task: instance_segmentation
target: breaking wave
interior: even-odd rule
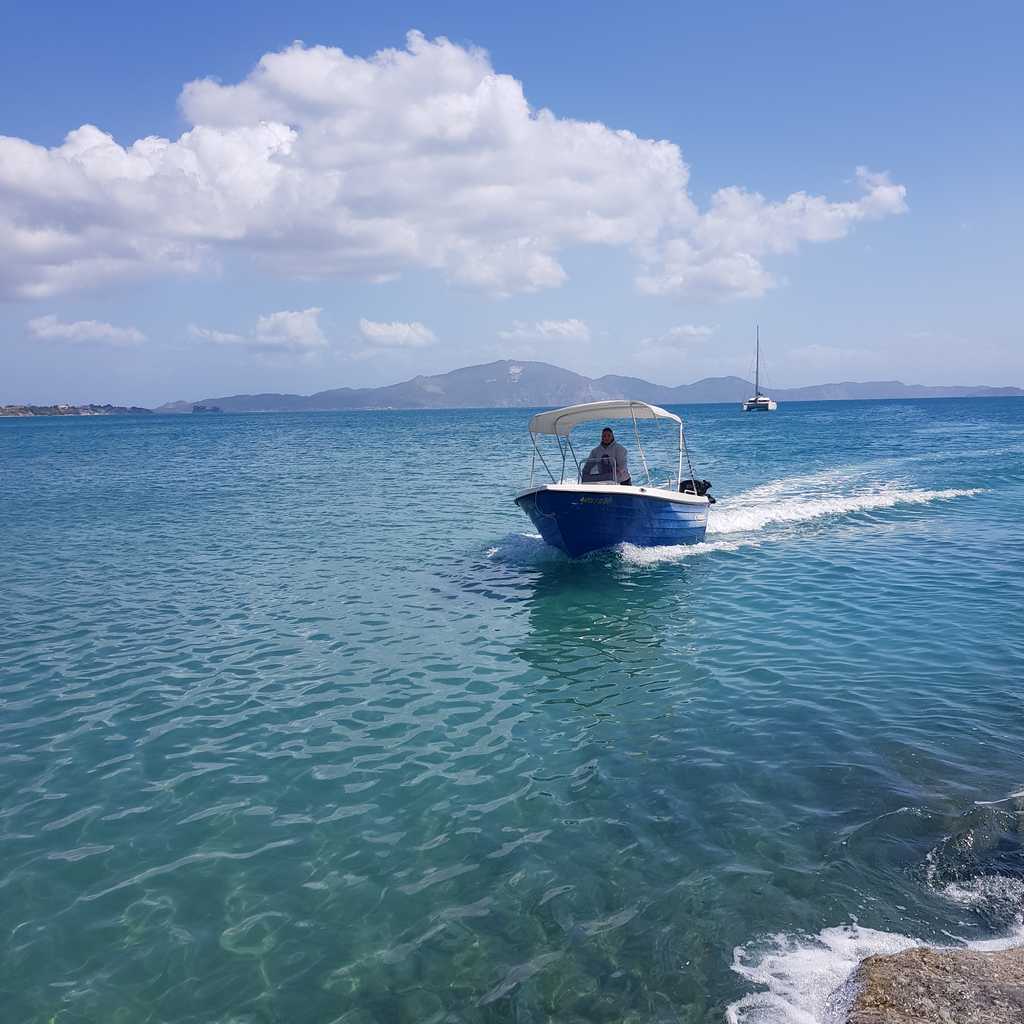
[[[744,996],[727,1007],[726,1016],[727,1024],[842,1024],[854,996],[853,974],[861,960],[869,956],[890,954],[925,945],[943,948],[907,935],[865,928],[855,923],[824,929],[815,936],[778,934],[761,941],[734,949],[733,970],[762,990]],[[982,951],[1006,949],[1024,944],[1024,926],[1019,919],[1010,934],[1002,938],[957,943],[959,947]]]

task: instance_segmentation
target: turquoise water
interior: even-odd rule
[[[733,405],[684,409],[696,466],[719,494],[706,544],[694,548],[614,551],[574,563],[543,547],[510,499],[528,470],[527,413],[512,410],[0,421],[0,583],[0,999],[7,1022],[283,1023],[825,1020],[824,1000],[855,951],[911,938],[945,943],[1015,936],[1024,899],[1024,543],[1024,402],[1009,400],[791,404],[772,416],[742,416]]]

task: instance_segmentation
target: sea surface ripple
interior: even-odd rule
[[[1010,399],[788,404],[771,416],[741,416],[733,406],[683,408],[695,464],[719,497],[705,543],[690,548],[620,549],[572,562],[543,545],[511,500],[530,462],[523,410],[0,420],[0,1005],[11,1024],[283,1024],[427,1022],[776,1022],[828,1020],[830,995],[862,953],[917,941],[948,944],[1019,941],[1024,897],[1024,543],[1024,403]]]

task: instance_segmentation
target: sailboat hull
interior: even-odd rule
[[[777,410],[777,403],[767,396],[762,394],[760,390],[760,357],[759,324],[756,331],[755,378],[755,395],[741,404],[741,412],[757,411],[762,412],[769,412]]]

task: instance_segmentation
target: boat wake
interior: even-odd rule
[[[713,509],[709,519],[707,535],[737,534],[756,531],[775,524],[796,524],[826,517],[852,514],[909,505],[918,505],[976,495],[984,492],[981,488],[959,489],[909,489],[890,485],[874,491],[834,496],[787,494],[779,484],[771,484],[743,493]]]
[[[534,532],[518,532],[506,536],[498,543],[487,548],[484,553],[485,557],[492,560],[520,564],[530,564],[538,562],[565,560],[566,556],[561,552],[545,543],[539,534]]]
[[[858,474],[835,472],[785,478],[762,485],[718,502],[710,512],[706,541],[697,544],[651,547],[623,544],[616,549],[617,555],[625,565],[643,567],[716,553],[734,551],[761,543],[760,533],[774,526],[797,525],[822,519],[899,507],[943,502],[984,493],[984,488],[948,489],[907,488],[894,484],[842,494],[834,493]],[[537,533],[512,534],[484,552],[486,557],[503,561],[534,563],[540,560],[563,560],[566,556],[546,545]]]
[[[983,489],[909,489],[892,485],[876,490],[837,496],[823,496],[819,492],[828,485],[835,486],[837,478],[832,474],[813,477],[796,477],[767,484],[719,502],[710,513],[706,541],[698,544],[657,547],[642,547],[626,544],[617,549],[622,562],[632,566],[647,566],[719,552],[728,552],[759,545],[764,538],[757,534],[775,525],[796,525],[830,517],[951,500],[983,493]]]
[[[631,566],[646,566],[667,562],[680,561],[687,558],[725,551],[735,551],[745,547],[757,546],[759,542],[756,538],[745,538],[732,540],[710,541],[687,545],[644,547],[631,544],[622,544],[616,550],[622,562]]]

